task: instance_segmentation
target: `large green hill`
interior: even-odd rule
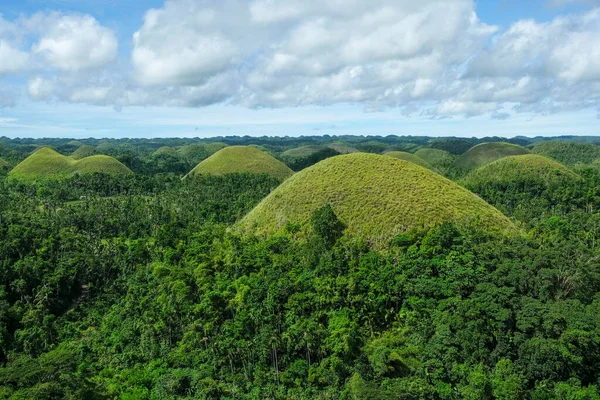
[[[538,154],[551,158],[570,167],[580,166],[593,163],[595,160],[600,159],[600,146],[592,144],[584,144],[571,142],[557,141],[544,141],[538,143],[533,147],[532,152]]]
[[[411,162],[415,164],[431,170],[435,170],[428,162],[417,156],[413,154],[407,152],[399,151],[392,151],[384,153],[384,155]]]
[[[504,142],[492,142],[490,143],[483,143],[473,147],[463,154],[455,161],[454,166],[457,170],[468,171],[475,169],[492,162],[505,157],[510,156],[527,154],[530,152],[526,148],[516,145]]]
[[[84,158],[80,160],[75,160],[70,157],[64,156],[49,148],[45,147],[37,150],[14,168],[9,174],[10,177],[26,181],[49,179],[55,179],[68,177],[78,174],[90,174],[98,172],[114,175],[127,175],[132,174],[131,170],[114,158],[107,156],[93,156]]]
[[[376,247],[384,248],[396,235],[410,230],[435,226],[447,221],[462,223],[476,219],[490,232],[503,233],[517,230],[510,220],[493,207],[472,193],[451,181],[426,169],[406,161],[379,155],[356,153],[327,159],[294,175],[274,191],[238,224],[238,229],[263,235],[276,233],[291,223],[306,227],[314,211],[329,204],[339,218],[346,226],[346,235],[367,240]]]
[[[292,170],[280,161],[269,154],[249,146],[230,146],[220,150],[196,166],[187,176],[201,175],[205,174],[210,175],[221,175],[235,173],[254,173],[258,174],[265,173],[274,177],[280,180],[284,180],[293,174]]]

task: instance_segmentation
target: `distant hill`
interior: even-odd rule
[[[260,174],[264,173],[272,176],[280,180],[284,180],[293,174],[293,171],[283,163],[267,153],[250,146],[230,146],[220,150],[196,166],[187,176],[202,175],[221,175],[233,173],[253,173]]]
[[[326,146],[310,145],[306,145],[308,146],[303,146],[285,151],[280,155],[283,157],[307,157],[313,154],[323,150],[327,148]]]
[[[132,174],[131,170],[114,158],[107,156],[94,156],[88,157],[78,160],[63,155],[49,148],[45,147],[37,150],[14,168],[10,171],[9,176],[20,180],[33,181],[47,179],[57,179],[69,177],[78,174],[91,174],[97,172],[105,173],[113,175],[127,175]]]
[[[442,170],[447,168],[451,166],[454,162],[456,157],[450,153],[444,150],[432,148],[423,148],[414,153],[414,155],[424,160],[428,163],[434,168]]]
[[[385,247],[397,235],[415,228],[427,228],[449,221],[464,223],[477,219],[486,230],[495,233],[515,232],[516,228],[507,217],[475,195],[457,184],[433,172],[409,162],[385,156],[361,153],[356,153],[327,159],[294,175],[275,190],[239,223],[237,229],[243,232],[270,235],[283,229],[289,224],[299,224],[305,232],[308,227],[313,211],[330,204],[338,218],[347,226],[345,233],[349,236],[367,240],[376,247]]]
[[[521,146],[503,142],[492,142],[490,143],[484,143],[476,145],[463,154],[455,161],[454,166],[457,170],[469,171],[477,168],[502,158],[510,156],[528,154],[530,151]]]
[[[348,154],[352,153],[359,152],[359,150],[347,144],[343,143],[332,143],[326,146],[336,151],[341,154]]]
[[[82,146],[78,148],[75,152],[72,153],[70,157],[75,160],[79,160],[88,157],[98,154],[93,146],[87,145],[82,145]]]
[[[538,143],[533,146],[532,152],[536,154],[542,155],[553,159],[570,167],[573,167],[591,164],[600,158],[600,146],[593,144],[587,144],[571,142],[557,141],[544,141]]]
[[[411,162],[415,164],[431,170],[436,170],[428,162],[420,158],[413,154],[407,152],[397,151],[391,151],[384,153],[384,155]]]
[[[215,142],[213,143],[201,143],[186,145],[181,147],[177,149],[177,153],[181,156],[181,158],[190,164],[195,165],[209,157],[218,151],[228,146],[227,144],[219,142]]]
[[[171,147],[165,146],[163,146],[156,150],[153,154],[153,156],[158,156],[164,154],[169,155],[175,157],[179,157],[177,150]]]

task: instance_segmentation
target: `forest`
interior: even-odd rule
[[[0,139],[0,227],[0,399],[418,399],[585,400],[600,399],[600,138],[463,138],[326,136],[322,137],[223,137],[207,139]],[[440,219],[429,225],[420,221],[433,219],[430,208],[444,203],[410,203],[411,212],[421,212],[417,223],[396,232],[383,246],[361,235],[352,215],[326,189],[297,182],[324,163],[365,153],[420,178],[408,183],[416,190],[431,182],[448,184],[448,193],[476,196],[517,233],[500,235],[477,220]],[[301,222],[290,221],[268,235],[243,231],[236,227],[266,198],[291,183],[322,200]],[[34,175],[20,164],[44,147],[65,158],[84,146],[93,154],[110,156],[132,173],[120,174],[74,170],[51,178]],[[278,176],[249,163],[246,171],[214,173],[224,160],[215,158],[232,146],[251,146],[278,162]],[[405,192],[389,190],[377,207],[396,207]],[[384,155],[391,151],[420,156],[428,168]],[[343,188],[359,197],[365,180],[354,179]],[[201,168],[203,160],[212,160],[210,174]],[[354,197],[352,207],[363,207]]]

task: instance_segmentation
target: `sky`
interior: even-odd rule
[[[345,135],[505,136],[600,135],[600,0],[327,0],[59,0],[0,0],[0,137],[202,137],[240,135],[260,136]]]

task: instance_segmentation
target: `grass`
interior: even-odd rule
[[[250,146],[229,146],[217,152],[196,166],[187,176],[191,176],[200,174],[217,175],[221,175],[235,173],[254,173],[258,174],[265,173],[279,180],[284,180],[293,174],[293,171],[283,163],[267,153]]]
[[[92,156],[97,154],[97,153],[94,147],[89,145],[83,145],[80,147],[72,153],[70,157],[75,160],[79,160],[88,157]]]
[[[464,184],[468,187],[473,187],[485,184],[497,184],[504,185],[512,182],[523,181],[541,183],[547,186],[552,182],[557,182],[567,179],[578,179],[578,175],[571,171],[567,167],[548,158],[534,154],[526,154],[528,155],[511,156],[500,159],[484,166],[470,173],[464,180]]]
[[[296,158],[307,157],[322,150],[327,147],[316,145],[308,145],[304,146],[298,148],[290,149],[282,153],[281,156],[291,158]]]
[[[600,146],[592,144],[586,144],[558,141],[545,141],[537,143],[533,148],[531,152],[551,158],[561,163],[570,167],[576,167],[584,165],[591,164],[600,158]]]
[[[115,159],[109,156],[97,155],[76,160],[70,157],[64,156],[49,148],[45,147],[37,150],[13,169],[9,172],[9,176],[16,179],[28,181],[32,181],[48,179],[59,179],[68,177],[78,174],[91,174],[97,172],[106,173],[114,175],[127,175],[132,174],[131,170]]]
[[[309,221],[313,212],[328,203],[347,228],[345,232],[349,237],[368,241],[374,248],[385,248],[395,236],[413,229],[429,228],[447,221],[452,221],[461,224],[477,220],[486,231],[500,234],[517,233],[517,229],[510,220],[496,209],[472,193],[455,183],[435,173],[406,161],[374,154],[356,153],[329,158],[294,175],[275,190],[235,226],[240,232],[267,235],[277,233],[290,224],[299,224],[303,233],[309,230]]]
[[[344,143],[332,143],[326,146],[336,151],[341,154],[348,154],[352,153],[359,152],[359,150]]]
[[[455,160],[455,156],[447,151],[439,149],[431,148],[423,148],[415,152],[414,155],[424,160],[432,166],[437,169],[443,169],[447,168],[452,165]]]
[[[383,154],[388,156],[407,161],[412,163],[437,172],[428,162],[411,153],[399,151],[391,151]]]
[[[470,171],[481,167],[492,162],[508,156],[528,154],[529,150],[521,146],[503,142],[493,142],[491,143],[483,143],[473,147],[463,154],[455,161],[454,166],[458,171]]]

